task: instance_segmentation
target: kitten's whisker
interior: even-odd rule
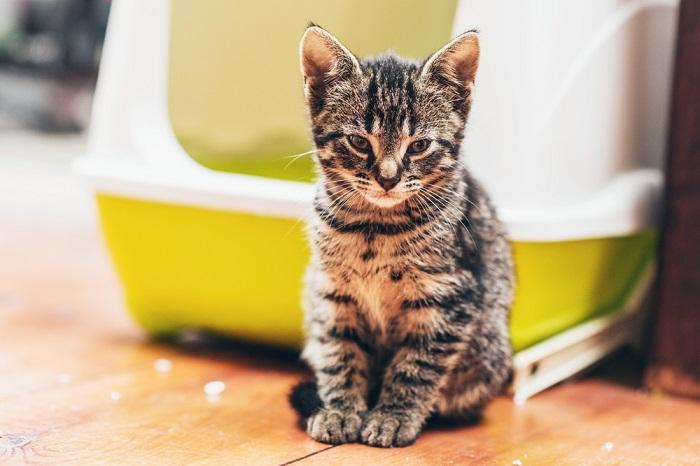
[[[284,166],[283,170],[287,170],[291,164],[295,162],[301,158],[307,155],[317,152],[317,150],[314,150],[310,151],[295,155],[282,157],[281,159],[290,159],[288,163]]]
[[[426,194],[428,193],[423,193],[424,195],[424,199],[434,206],[436,210],[436,215],[440,214],[441,216],[445,217],[446,222],[448,226],[452,228],[454,234],[456,235],[456,230],[453,225],[445,215],[445,212],[440,209],[436,203]],[[445,207],[444,205],[443,208]]]
[[[344,205],[355,192],[353,188],[348,188],[340,194],[336,199],[331,199],[331,201],[327,207],[323,212],[322,215],[329,213],[331,217],[335,217],[340,208]]]
[[[419,192],[416,197],[418,202],[420,206],[425,209],[425,216],[432,221],[436,220],[438,218],[435,214],[431,213],[429,207],[422,196],[421,197]],[[431,230],[429,235],[429,239],[434,240],[437,236],[437,232]]]
[[[313,149],[308,151],[301,153],[285,156],[280,157],[280,159],[293,159],[295,160],[306,155],[309,155],[318,151],[317,149]]]
[[[418,203],[416,206],[420,216],[425,218],[434,219],[429,213],[427,209],[424,211],[421,204],[423,204],[420,198],[415,198]]]
[[[459,199],[465,201],[475,207],[480,214],[484,215],[484,213],[481,206],[480,206],[475,203],[465,194],[460,194]],[[447,187],[444,185],[436,188],[437,190],[442,192],[444,194],[448,194],[447,191]]]
[[[327,194],[330,201],[333,202],[334,200],[348,192],[355,190],[354,186],[348,185],[343,184],[339,185],[332,186],[327,189]]]
[[[473,227],[468,217],[464,213],[460,212],[456,218],[458,222],[462,225],[469,236],[471,241],[474,246],[478,251],[478,246],[472,234],[470,229],[462,222],[461,218],[465,218],[469,224]],[[428,191],[427,195],[433,196],[436,202],[443,202],[443,207],[447,208],[448,206],[444,200],[433,193],[429,192]],[[459,207],[459,206],[456,200],[454,201],[450,201],[451,203],[450,207]]]
[[[353,191],[346,195],[338,204],[334,210],[330,215],[333,217],[335,217],[340,209],[344,208],[347,203],[357,195],[360,194],[355,191]]]
[[[450,203],[449,204],[439,198],[433,198],[432,193],[426,191],[422,194],[424,194],[424,198],[430,202],[434,206],[441,217],[445,219],[447,225],[452,231],[453,235],[457,236],[457,231],[456,227],[454,223],[448,216],[448,211],[445,209],[453,209],[454,205]],[[442,210],[435,204],[438,203],[442,209]],[[456,216],[457,220],[460,218]]]

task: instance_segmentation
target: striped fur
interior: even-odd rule
[[[321,405],[307,420],[307,430],[314,439],[333,444],[356,441],[386,447],[412,444],[430,415],[472,420],[509,379],[512,359],[507,325],[514,280],[510,246],[485,191],[464,166],[458,154],[468,113],[478,58],[478,39],[475,32],[464,33],[424,62],[401,59],[391,54],[359,60],[322,28],[311,26],[302,39],[301,56],[318,170],[315,215],[308,226],[313,255],[306,277],[305,297],[307,342],[302,356],[315,373]]]

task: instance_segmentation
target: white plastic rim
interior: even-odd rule
[[[130,165],[104,159],[83,158],[75,165],[78,172],[85,176],[96,191],[103,194],[195,207],[293,219],[311,214],[314,189],[313,184],[272,179],[248,175],[223,173],[210,170],[187,172],[176,170],[150,169],[141,165]],[[646,169],[620,175],[590,201],[568,206],[537,210],[500,209],[499,214],[506,225],[511,239],[517,241],[548,242],[629,235],[657,225],[659,199],[662,187],[662,175],[658,170]]]

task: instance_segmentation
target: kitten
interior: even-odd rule
[[[389,54],[374,58],[358,59],[332,35],[312,24],[302,37],[300,54],[318,169],[315,215],[308,226],[313,257],[306,276],[306,318],[307,342],[302,356],[314,371],[316,380],[297,386],[290,397],[293,405],[307,418],[307,431],[315,440],[335,444],[357,441],[383,447],[410,445],[431,415],[459,420],[473,420],[510,379],[511,353],[508,326],[514,279],[510,245],[485,191],[466,169],[458,156],[472,96],[479,55],[478,35],[473,31],[462,34],[423,62],[405,60]]]

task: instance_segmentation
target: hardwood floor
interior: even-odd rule
[[[121,304],[119,290],[95,229],[88,226],[72,227],[17,219],[7,222],[0,216],[0,464],[292,464],[367,464],[624,465],[700,464],[700,403],[652,395],[600,378],[583,379],[554,388],[518,407],[505,397],[497,400],[488,410],[483,424],[471,427],[432,427],[410,448],[382,450],[358,445],[331,447],[311,441],[297,426],[296,418],[286,403],[286,395],[291,385],[306,373],[292,354],[216,341],[188,340],[177,345],[147,341],[128,319]],[[217,380],[224,382],[227,388],[216,399],[205,395],[204,384]],[[172,365],[162,362],[156,371],[155,360],[166,358]]]

